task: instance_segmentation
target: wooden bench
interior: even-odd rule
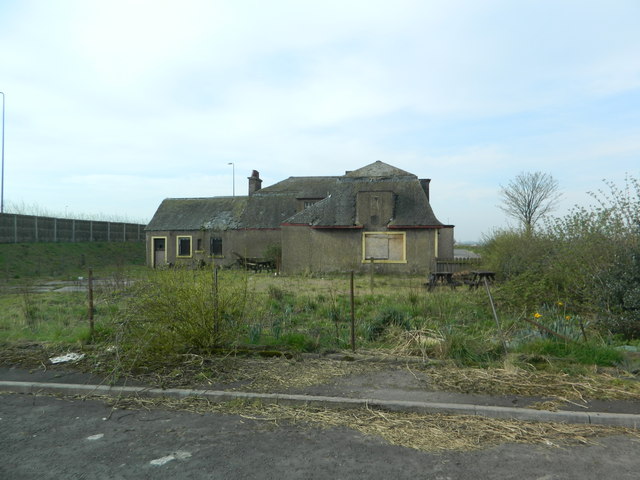
[[[275,270],[275,262],[267,259],[255,257],[245,257],[241,255],[236,252],[232,252],[237,258],[237,262],[242,268],[256,272],[269,271]]]

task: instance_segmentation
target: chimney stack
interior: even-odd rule
[[[248,187],[248,195],[250,196],[261,189],[262,181],[259,177],[259,173],[257,170],[253,170],[252,173],[251,177],[248,177],[249,182]]]
[[[429,195],[429,186],[431,179],[420,179],[419,181],[425,194],[426,194],[427,200],[430,200]]]

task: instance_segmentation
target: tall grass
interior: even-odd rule
[[[328,352],[349,348],[350,342],[350,304],[347,274],[319,278],[299,277],[281,277],[228,270],[214,270],[167,269],[138,272],[132,285],[121,281],[106,284],[96,295],[96,314],[97,342],[110,349],[114,346],[120,366],[128,369],[149,368],[197,355],[261,348],[273,351]],[[370,290],[369,274],[356,277],[355,304],[356,350],[389,349],[400,354],[419,354],[425,357],[454,360],[455,364],[484,366],[502,361],[505,352],[484,290],[438,288],[429,292],[422,279],[396,276],[376,277],[374,293]],[[0,297],[0,335],[9,340],[24,339],[73,343],[88,340],[86,293],[41,293],[17,291]],[[513,311],[497,300],[498,312],[510,351],[580,362],[589,362],[587,355],[567,354],[537,349],[537,345],[555,339],[524,320],[523,315],[529,316],[541,324],[570,338],[575,345],[583,344],[586,352],[595,352],[615,339],[598,335],[589,321],[584,320],[565,304],[549,302],[534,312]],[[492,287],[496,299],[503,298],[500,284]],[[603,364],[602,357],[594,356],[592,361]],[[607,364],[615,363],[619,357],[611,356]],[[586,331],[590,342],[583,342]]]
[[[84,342],[89,339],[89,326],[87,318],[88,307],[86,294],[79,292],[68,292],[64,293],[54,292],[39,293],[31,290],[26,286],[18,293],[0,296],[0,338],[9,341],[35,341],[69,343]],[[114,310],[109,309],[104,298],[98,301],[96,320],[99,332],[104,332],[114,321]]]
[[[130,270],[131,266],[136,265],[142,267],[145,263],[145,242],[79,242],[77,243],[36,243],[14,244],[0,244],[0,283],[12,283],[23,284],[34,279],[52,278],[57,279],[72,279],[81,276],[86,276],[88,268],[93,268],[96,272],[105,274],[124,269]]]

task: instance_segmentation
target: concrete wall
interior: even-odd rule
[[[283,258],[282,269],[284,273],[321,272],[327,272],[357,270],[360,266],[361,256],[361,229],[334,229],[330,230],[314,229],[302,226],[282,226],[282,242]]]
[[[454,227],[446,227],[438,230],[439,234],[438,239],[438,257],[448,258],[452,258],[454,254]]]
[[[418,229],[405,231],[406,262],[394,263],[363,261],[363,229],[314,229],[303,226],[282,226],[283,260],[282,267],[283,273],[323,272],[341,272],[345,271],[368,272],[373,268],[377,273],[410,273],[425,274],[429,273],[436,251],[435,236],[437,231],[433,229]]]
[[[196,266],[202,263],[229,266],[237,262],[235,252],[245,257],[253,257],[264,258],[266,249],[271,245],[282,245],[283,255],[281,269],[283,273],[340,272],[350,271],[369,272],[372,268],[378,273],[397,273],[428,274],[433,267],[437,248],[439,256],[453,256],[453,229],[409,229],[405,231],[391,230],[405,235],[405,262],[394,263],[363,261],[363,229],[315,229],[303,226],[284,226],[279,230],[246,230],[211,232],[207,231],[157,232],[147,232],[147,265],[153,267],[153,237],[166,238],[166,260],[168,264]],[[177,258],[177,240],[179,236],[191,236],[192,253],[186,258]],[[210,237],[222,238],[222,255],[214,257],[210,255]],[[197,250],[198,239],[202,240],[202,251]]]
[[[67,219],[3,213],[0,217],[0,243],[64,242],[116,241],[140,241],[145,239],[144,225],[115,222]]]

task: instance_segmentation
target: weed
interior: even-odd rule
[[[268,288],[268,294],[270,298],[274,300],[278,303],[282,303],[284,301],[286,293],[283,289],[277,286],[273,285],[269,285]]]
[[[406,313],[396,307],[387,307],[379,313],[373,321],[369,325],[367,333],[369,340],[375,340],[381,336],[385,331],[388,328],[392,326],[400,327],[408,331],[412,327],[407,317]]]
[[[33,330],[37,325],[40,315],[39,307],[35,300],[34,294],[32,291],[33,286],[28,283],[21,287],[21,303],[22,311],[26,325]]]
[[[457,365],[466,366],[486,366],[503,358],[504,351],[500,342],[496,339],[487,339],[480,335],[474,335],[463,330],[451,328],[440,333],[445,338],[441,349],[442,355],[455,361]]]
[[[595,342],[565,342],[552,339],[539,339],[521,346],[520,351],[524,353],[559,359],[569,360],[573,362],[585,365],[610,366],[615,366],[623,360],[623,353],[610,346]]]
[[[260,323],[254,323],[249,326],[249,343],[254,345],[259,343],[262,335],[262,324]]]

